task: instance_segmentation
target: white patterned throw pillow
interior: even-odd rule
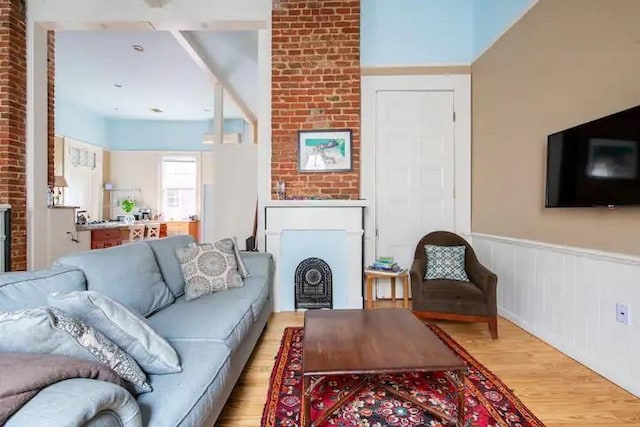
[[[214,243],[195,245],[176,249],[176,254],[181,266],[185,281],[185,299],[189,301],[199,297],[229,288],[242,287],[244,283],[238,271],[238,267],[234,250],[234,243],[232,239],[227,238]]]
[[[425,245],[425,249],[427,261],[425,276],[425,280],[443,279],[461,281],[469,281],[468,277],[465,270],[465,256],[466,246],[447,246]]]

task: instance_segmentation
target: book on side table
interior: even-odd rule
[[[395,262],[393,257],[378,257],[374,263],[367,267],[367,270],[379,272],[386,272],[394,274],[395,273],[399,273],[404,270]]]

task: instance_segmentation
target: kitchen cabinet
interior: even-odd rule
[[[127,242],[129,239],[129,227],[116,225],[114,226],[91,229],[91,249],[102,249],[120,245]],[[167,224],[163,223],[160,223],[160,237],[167,237]],[[140,222],[136,222],[136,224],[145,224]]]
[[[122,244],[122,236],[121,227],[115,228],[108,228],[96,230],[91,230],[91,249],[101,249],[116,246]]]
[[[199,240],[199,221],[169,221],[166,223],[167,229],[167,236],[178,235],[191,235],[197,243]]]

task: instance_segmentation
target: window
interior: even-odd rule
[[[164,158],[162,162],[162,211],[165,219],[185,219],[197,213],[196,199],[197,175],[197,164],[195,158],[183,157],[173,157],[169,158]]]

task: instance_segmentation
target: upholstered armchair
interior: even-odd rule
[[[437,231],[424,236],[417,245],[411,270],[411,285],[413,305],[413,310],[416,316],[425,319],[455,320],[469,322],[487,322],[493,339],[498,339],[496,298],[497,276],[479,262],[472,248],[466,240],[453,233],[442,231]],[[465,246],[465,270],[470,282],[438,279],[434,280],[425,280],[427,257],[425,249],[426,244],[441,246]]]

